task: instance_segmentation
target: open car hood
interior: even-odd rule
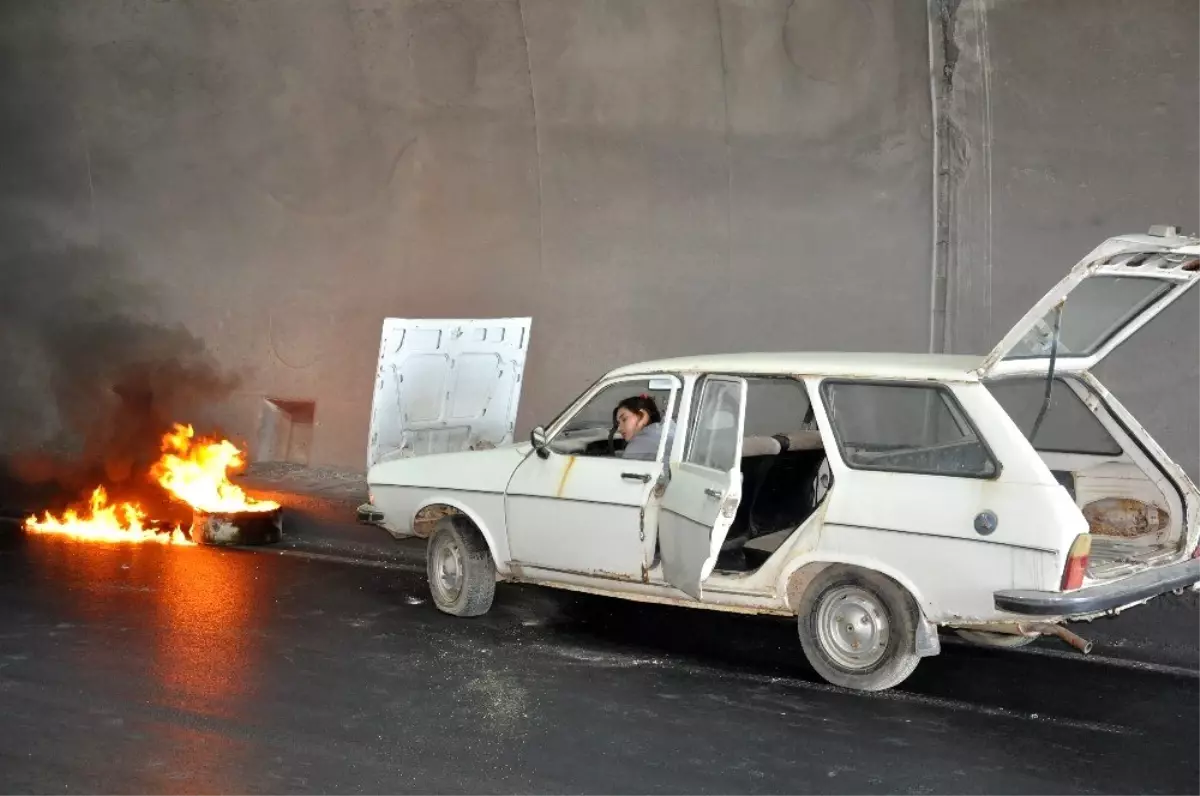
[[[1178,235],[1172,228],[1160,234],[1132,235],[1110,238],[1090,252],[1015,325],[976,369],[981,378],[1007,375],[1044,373],[1048,370],[1057,312],[1060,305],[1059,342],[1055,365],[1057,372],[1077,372],[1089,370],[1200,281],[1200,239]]]

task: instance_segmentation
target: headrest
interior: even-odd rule
[[[819,430],[802,430],[800,431],[795,431],[784,434],[789,443],[788,450],[822,450],[824,446]]]
[[[779,441],[772,437],[754,436],[744,438],[742,455],[745,457],[771,455],[777,455],[781,452],[782,447]]]

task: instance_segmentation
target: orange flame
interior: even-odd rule
[[[179,545],[192,545],[178,526],[168,533],[163,533],[146,525],[146,514],[135,504],[126,502],[110,504],[104,487],[96,487],[90,498],[88,511],[82,515],[71,509],[66,511],[60,519],[47,512],[40,521],[34,516],[28,517],[25,522],[26,529],[40,533],[67,535],[84,541],[113,542],[154,542]]]
[[[261,512],[271,511],[280,507],[277,502],[251,499],[240,488],[229,481],[228,474],[244,467],[243,453],[229,440],[196,440],[193,426],[176,424],[162,439],[163,454],[150,473],[157,483],[175,498],[196,510],[212,513]],[[87,541],[134,542],[155,542],[180,545],[192,545],[178,526],[168,533],[155,528],[139,504],[126,502],[110,503],[104,487],[98,487],[93,491],[86,511],[67,510],[60,518],[46,512],[41,520],[32,515],[25,520],[26,529],[33,532],[60,534]]]
[[[231,470],[238,471],[244,467],[243,453],[230,441],[194,441],[193,426],[175,424],[174,429],[163,437],[163,456],[153,468],[151,473],[160,485],[174,496],[196,509],[210,513],[255,512],[272,511],[280,506],[272,501],[260,501],[248,497],[243,490],[229,481],[227,475]]]

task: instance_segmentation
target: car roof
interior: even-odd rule
[[[857,378],[910,379],[952,381],[979,381],[975,370],[982,360],[977,356],[933,354],[842,352],[766,352],[703,355],[651,361],[627,365],[609,372],[610,377],[660,372],[685,373],[699,372],[756,375],[806,375]]]

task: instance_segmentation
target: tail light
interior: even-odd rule
[[[1072,544],[1067,557],[1060,586],[1060,591],[1068,591],[1077,589],[1082,586],[1085,573],[1088,567],[1091,544],[1091,534],[1085,533],[1077,536]]]

